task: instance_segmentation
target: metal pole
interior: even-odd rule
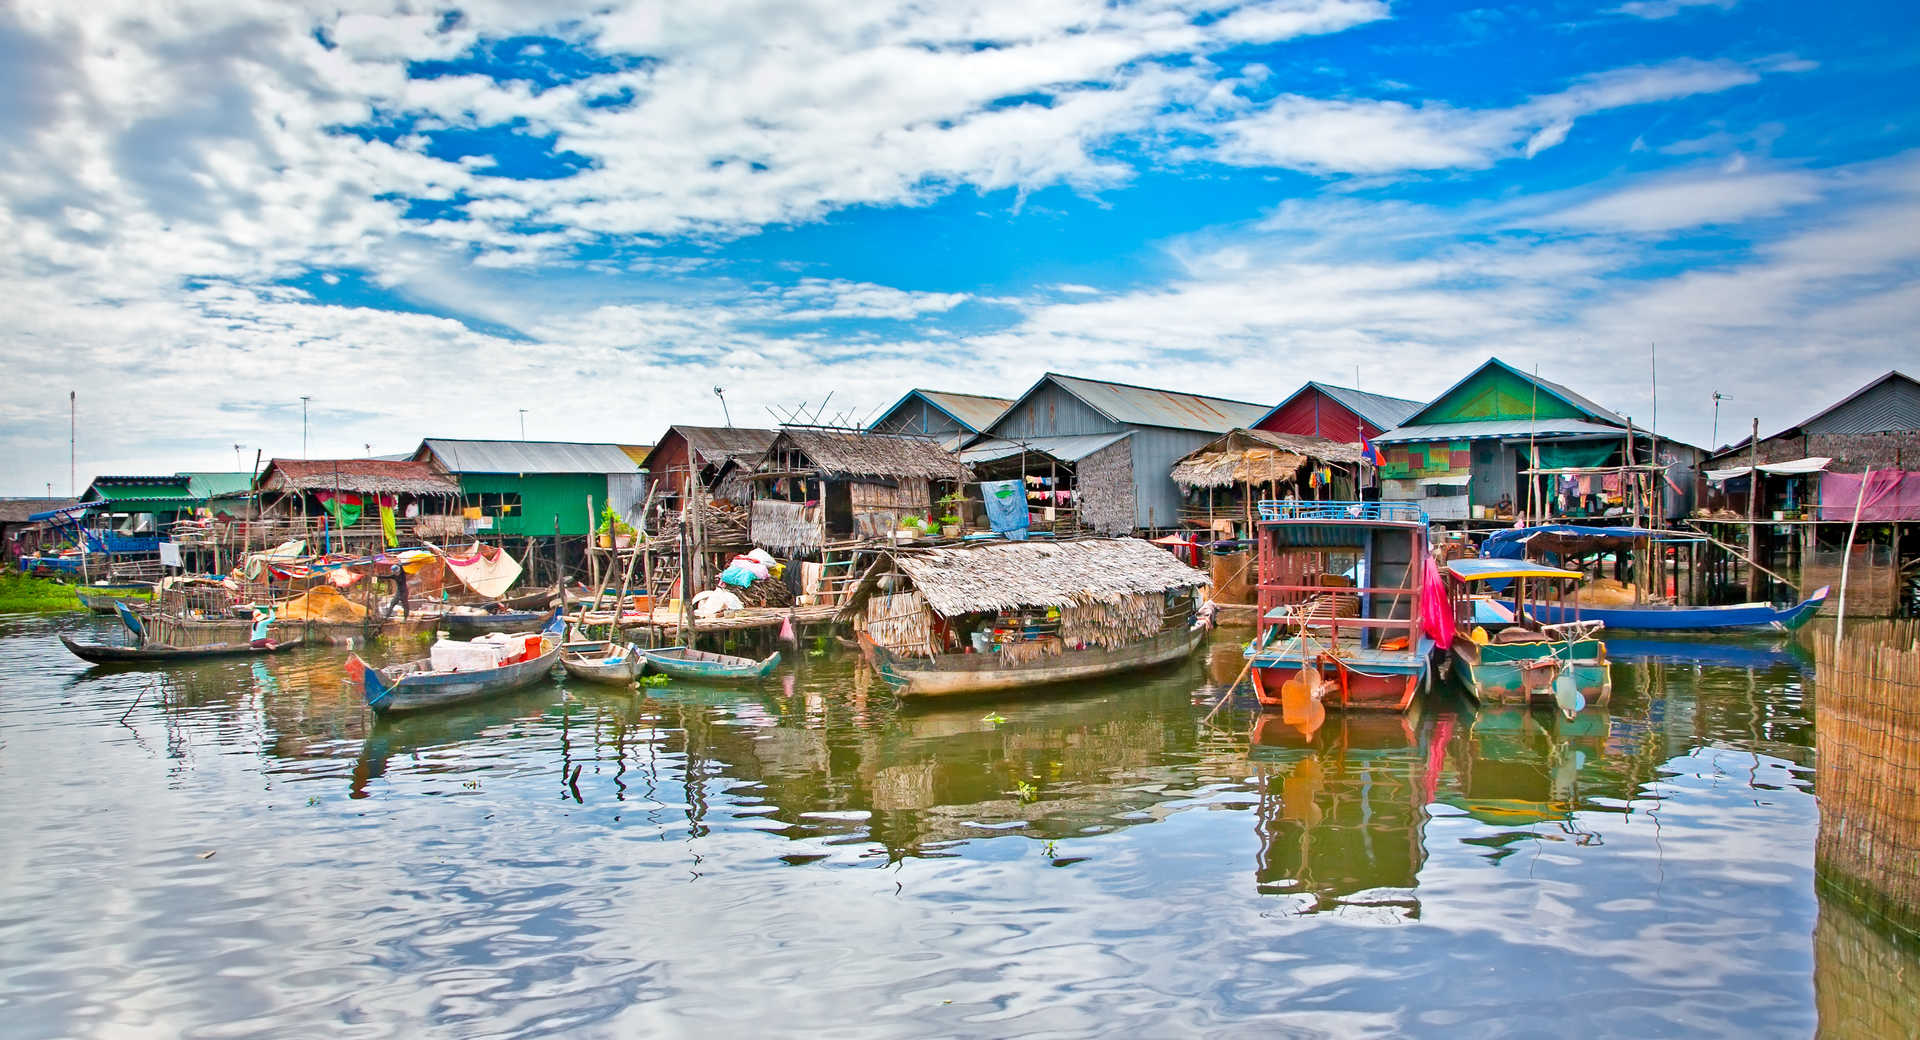
[[[525,416],[528,410],[523,408],[518,410],[519,415],[521,439],[526,441],[525,420]]]
[[[77,391],[70,389],[70,497],[77,497],[77,485],[76,481],[77,465]]]
[[[312,395],[301,395],[300,400],[302,401],[303,415],[302,454],[303,459],[308,458],[308,404]]]

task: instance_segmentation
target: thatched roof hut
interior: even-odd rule
[[[887,478],[912,478],[950,481],[964,479],[964,467],[957,455],[932,437],[803,427],[785,427],[773,441],[759,468],[764,473],[806,471],[835,479],[868,477]]]
[[[1311,463],[1357,465],[1363,458],[1361,447],[1322,438],[1250,429],[1235,429],[1179,459],[1170,470],[1173,481],[1183,486],[1205,488],[1292,483],[1301,468]]]
[[[276,458],[269,463],[254,484],[259,491],[307,492],[339,491],[363,494],[438,496],[456,496],[460,494],[460,486],[430,462],[368,459],[318,460]]]
[[[1195,588],[1210,584],[1207,575],[1182,563],[1162,549],[1135,537],[1063,541],[993,542],[929,548],[903,548],[890,551],[868,574],[848,600],[848,610],[857,609],[887,570],[896,569],[907,576],[936,613],[945,616],[1033,607],[1064,607],[1119,602],[1127,597]]]

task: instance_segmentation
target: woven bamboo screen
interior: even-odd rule
[[[937,652],[933,644],[932,618],[923,596],[917,590],[893,594],[876,594],[869,599],[867,609],[867,633],[877,644],[895,653],[915,655],[930,655]]]
[[[1920,646],[1914,641],[1920,627],[1897,623],[1866,631],[1852,630],[1844,643],[1828,638],[1817,640],[1816,791],[1822,804],[1815,862],[1823,879],[1850,897],[1913,928],[1920,929]]]

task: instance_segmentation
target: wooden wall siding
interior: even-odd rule
[[[1499,367],[1490,367],[1428,406],[1412,420],[1427,423],[1485,420],[1523,420],[1536,416],[1542,419],[1582,419],[1591,417],[1542,388],[1537,391],[1531,382]]]
[[[1384,431],[1367,422],[1349,409],[1316,389],[1310,389],[1297,397],[1284,408],[1267,417],[1257,428],[1273,432],[1320,437],[1348,443],[1358,442],[1363,434],[1369,438],[1375,437]]]
[[[1034,393],[1032,397],[1003,415],[986,431],[988,435],[1015,440],[1025,437],[1098,434],[1118,431],[1128,428],[1107,418],[1055,384],[1050,382]]]
[[[1102,534],[1117,535],[1130,533],[1135,523],[1134,477],[1131,448],[1128,437],[1085,457],[1076,464],[1075,474],[1082,522]]]
[[[1806,435],[1861,434],[1920,430],[1920,384],[1896,374],[1841,405],[1805,423],[1802,429]]]
[[[881,538],[899,528],[901,520],[909,516],[926,516],[932,509],[930,482],[919,478],[901,478],[896,487],[860,482],[850,483],[849,493],[857,535]]]
[[[685,437],[670,428],[656,445],[650,457],[651,477],[660,484],[661,492],[677,494],[684,491],[687,461],[687,443]]]

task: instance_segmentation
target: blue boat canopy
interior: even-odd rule
[[[1583,573],[1532,561],[1483,557],[1447,561],[1446,568],[1453,577],[1463,582],[1549,579],[1579,579],[1584,577]]]
[[[1697,537],[1674,532],[1627,526],[1587,526],[1557,524],[1498,530],[1489,535],[1481,548],[1481,556],[1503,559],[1525,559],[1529,546],[1552,553],[1584,552],[1600,545],[1613,545],[1645,539],[1661,541],[1695,541]]]
[[[50,520],[66,521],[77,518],[93,508],[96,503],[82,503],[57,509],[30,514],[27,518],[28,522],[40,522]]]

